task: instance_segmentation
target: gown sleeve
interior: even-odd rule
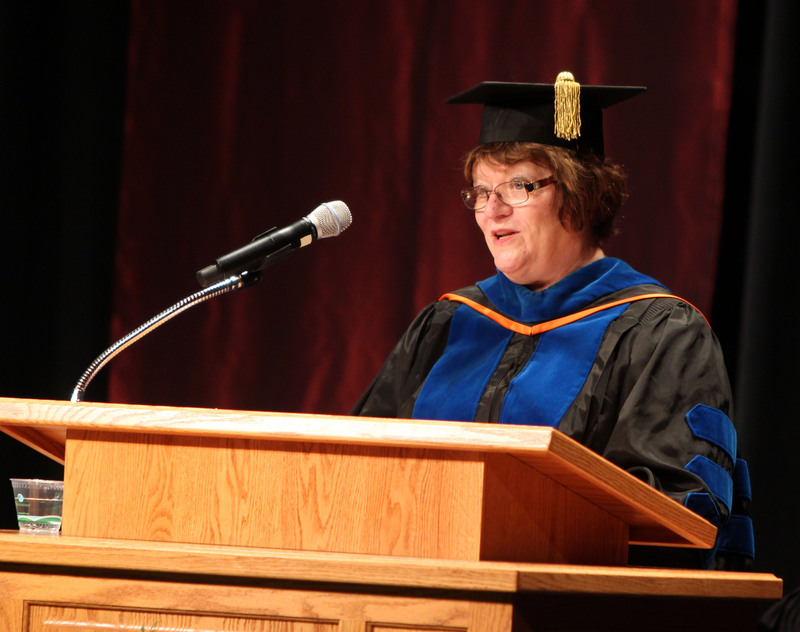
[[[744,514],[734,483],[739,462],[735,429],[732,422],[732,396],[722,353],[717,339],[701,314],[685,303],[671,300],[658,300],[651,305],[636,324],[621,337],[614,356],[608,366],[604,390],[597,394],[599,414],[588,421],[597,425],[590,434],[596,441],[605,436],[600,445],[590,446],[614,463],[706,518],[721,529],[734,513]],[[668,557],[676,559],[675,550]]]
[[[600,452],[607,458],[662,491],[682,502],[687,493],[708,491],[708,486],[700,476],[686,469],[687,463],[700,454],[732,475],[735,454],[730,455],[721,442],[730,430],[731,393],[723,358],[715,336],[700,314],[685,303],[650,311],[621,339],[615,359],[609,366],[610,381],[616,388],[606,388],[600,417],[616,418],[606,444]],[[687,418],[693,409],[706,411],[706,426],[718,426],[700,434],[708,435],[716,431],[717,441],[697,435]],[[721,514],[728,512],[723,503],[717,503]]]

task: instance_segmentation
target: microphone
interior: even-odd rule
[[[260,270],[289,255],[296,249],[306,246],[319,239],[336,236],[348,228],[352,222],[352,215],[347,205],[341,201],[333,201],[322,204],[305,217],[281,229],[274,228],[258,236],[250,243],[219,258],[212,264],[197,272],[196,276],[200,285],[205,288],[232,275]]]

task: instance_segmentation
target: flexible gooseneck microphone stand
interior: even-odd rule
[[[252,286],[261,279],[260,271],[292,254],[296,250],[318,239],[337,236],[352,224],[352,216],[345,202],[338,200],[321,204],[309,215],[280,230],[274,228],[257,237],[249,244],[217,259],[215,263],[199,271],[196,276],[204,289],[182,300],[153,318],[115,343],[94,360],[78,381],[71,396],[71,402],[81,402],[89,383],[100,369],[121,351],[175,316],[195,305],[222,294]]]
[[[261,276],[258,272],[245,272],[225,279],[187,297],[162,312],[116,342],[96,358],[83,374],[75,386],[71,398],[72,403],[83,401],[84,394],[90,382],[101,368],[120,352],[174,317],[192,307],[217,296],[252,286],[260,280]]]

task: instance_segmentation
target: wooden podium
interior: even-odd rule
[[[65,464],[65,501],[61,537],[0,533],[0,629],[45,632],[80,629],[159,630],[360,630],[563,630],[692,629],[754,629],[757,601],[780,597],[781,581],[771,575],[627,568],[628,544],[712,547],[716,529],[706,521],[557,431],[547,428],[171,408],[0,399],[0,429]]]

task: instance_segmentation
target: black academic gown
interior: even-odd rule
[[[510,332],[464,303],[440,299],[422,310],[400,340],[352,413],[366,416],[455,420],[553,426],[721,527],[750,500],[746,465],[737,458],[736,433],[730,420],[733,400],[719,343],[701,313],[677,297],[633,301],[547,333],[531,336]],[[530,324],[551,320],[591,307],[643,294],[667,292],[664,287],[617,259],[606,258],[582,268],[545,291],[535,292],[514,284],[501,274],[457,292],[518,322]],[[633,550],[632,562],[687,566],[711,566],[714,556],[690,552]],[[752,532],[744,515],[745,525],[738,525],[734,543],[721,542],[721,548],[736,548],[737,559],[752,556]]]

